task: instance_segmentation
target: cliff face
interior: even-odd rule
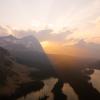
[[[0,83],[3,84],[6,79],[7,75],[9,72],[9,71],[12,67],[13,63],[13,59],[10,55],[8,51],[0,47]]]
[[[0,48],[0,95],[4,95],[5,94],[9,95],[13,93],[16,89],[17,87],[18,89],[18,84],[26,83],[32,80],[31,79],[29,76],[29,69],[25,66],[17,63],[15,60],[5,48],[4,50],[1,46]]]

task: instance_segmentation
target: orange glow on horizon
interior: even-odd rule
[[[74,56],[82,57],[89,56],[90,55],[89,51],[84,48],[77,48],[73,46],[64,46],[60,43],[50,42],[46,41],[42,41],[44,42],[41,42],[41,44],[43,48],[47,54],[61,54],[65,55]]]
[[[41,41],[41,44],[46,53],[55,54],[59,54],[61,50],[61,45],[60,45],[57,43],[47,41],[43,41],[42,43]]]

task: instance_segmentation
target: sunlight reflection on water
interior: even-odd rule
[[[40,100],[38,99],[45,96],[49,96],[50,97],[46,100],[53,100],[53,96],[54,97],[52,92],[51,92],[56,83],[57,83],[58,79],[54,78],[49,78],[51,79],[43,80],[43,81],[45,85],[43,88],[44,89],[39,90],[41,91],[33,92],[29,94],[24,98],[24,97],[19,98],[18,100]],[[63,93],[68,97],[68,100],[73,100],[74,97],[74,100],[78,100],[78,96],[77,95],[74,91],[73,89],[69,84],[65,83],[62,89]]]
[[[26,97],[22,97],[17,100],[38,100],[43,97],[46,96],[48,96],[48,99],[46,100],[53,100],[54,96],[52,92],[52,90],[57,82],[58,82],[58,79],[56,78],[50,78],[46,80],[43,80],[44,85],[45,84],[43,88],[43,89],[40,90],[36,92],[29,93]],[[62,90],[65,95],[66,95],[68,100],[79,100],[78,97],[78,96],[70,85],[71,84],[65,83],[63,86]],[[96,88],[100,93],[100,71],[99,70],[95,70],[93,74],[91,76],[90,74],[91,80],[90,81],[92,84],[94,88]]]
[[[100,70],[95,70],[93,74],[89,77],[91,77],[90,83],[91,82],[94,88],[96,88],[100,93]]]
[[[67,95],[68,99],[69,100],[79,100],[77,95],[74,91],[72,87],[71,88],[70,84],[65,83],[63,87],[63,89],[62,89],[64,94]]]
[[[59,79],[51,78],[50,79],[44,80],[43,81],[45,85],[43,88],[44,89],[39,90],[41,91],[33,92],[31,93],[26,96],[25,99],[23,99],[23,97],[17,100],[39,100],[39,98],[46,96],[49,96],[48,100],[53,100],[53,95],[51,91],[58,80]]]

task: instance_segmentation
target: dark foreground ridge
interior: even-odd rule
[[[16,90],[11,96],[3,95],[0,96],[0,100],[16,100],[16,99],[24,96],[24,97],[28,95],[29,93],[38,91],[43,88],[44,85],[43,82],[36,81],[29,83],[25,84],[21,84],[19,88],[17,89]]]
[[[78,95],[79,99],[80,100],[100,100],[100,93],[91,85],[93,84],[89,82],[90,78],[89,74],[91,73],[92,74],[91,72],[95,72],[93,71],[91,71],[92,70],[94,69],[92,69],[91,68],[90,72],[89,71],[87,72],[80,71],[83,69],[79,70],[77,69],[73,71],[73,70],[66,71],[65,73],[62,73],[62,79],[65,83],[69,83],[74,90],[77,95]],[[64,100],[66,99],[61,99]]]
[[[63,94],[62,90],[64,83],[63,81],[59,80],[58,81],[52,90],[52,92],[54,95],[54,100],[67,100],[67,96]]]

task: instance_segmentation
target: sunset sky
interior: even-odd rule
[[[20,37],[28,35],[35,35],[40,41],[44,48],[54,48],[58,47],[59,43],[62,47],[76,44],[78,42],[81,40],[83,40],[88,43],[93,43],[100,44],[100,0],[0,0],[0,35],[3,36],[8,34],[12,34],[18,37]]]

